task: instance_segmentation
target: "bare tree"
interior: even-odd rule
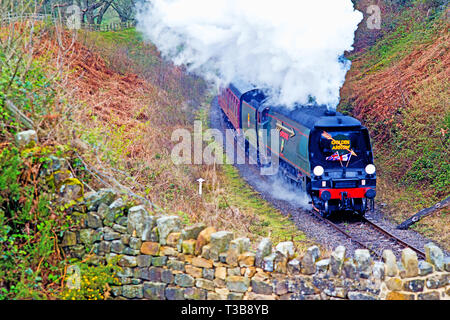
[[[111,5],[112,7],[117,13],[122,22],[125,22],[134,20],[135,16],[135,10],[136,0],[115,0]]]

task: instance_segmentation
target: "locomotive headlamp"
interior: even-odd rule
[[[366,173],[369,174],[374,174],[376,170],[375,166],[372,164],[368,164],[365,168]]]
[[[324,173],[324,168],[321,166],[316,166],[313,170],[314,175],[318,176],[322,176]]]

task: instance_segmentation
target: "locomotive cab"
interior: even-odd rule
[[[373,208],[376,191],[376,174],[368,130],[357,120],[351,117],[332,114],[321,118],[317,121],[310,135],[309,145],[311,172],[310,192],[315,208],[320,211],[323,216],[327,216],[336,211],[353,211],[363,216],[369,204]]]

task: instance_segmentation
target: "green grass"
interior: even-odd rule
[[[231,165],[224,165],[221,167],[226,179],[227,184],[226,186],[229,204],[243,209],[253,211],[260,220],[249,228],[253,233],[259,236],[266,237],[270,234],[271,239],[275,243],[283,241],[289,241],[302,242],[306,240],[306,236],[302,233],[288,217],[286,217],[278,210],[265,200],[242,179],[239,174],[238,169]]]

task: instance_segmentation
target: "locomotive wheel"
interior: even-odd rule
[[[364,217],[365,213],[367,210],[367,200],[366,198],[362,198],[362,199],[355,201],[355,206],[354,208],[357,215],[361,217]]]
[[[323,209],[321,210],[320,211],[321,216],[324,218],[328,218],[331,214],[331,212],[328,201],[326,201],[323,206]]]

